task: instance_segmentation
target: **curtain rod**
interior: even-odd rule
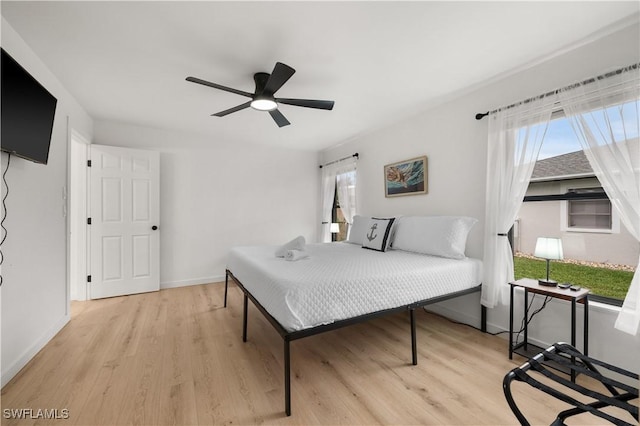
[[[500,110],[509,109],[519,105],[528,103],[529,102],[559,93],[561,91],[570,89],[594,82],[597,80],[605,79],[624,72],[637,69],[639,64],[638,63],[618,69],[596,77],[588,79],[579,83],[575,83],[562,88],[551,91],[541,95],[526,99],[526,100],[515,103],[505,107],[500,108],[484,113],[479,113],[475,115],[476,120],[481,120],[486,116]]]
[[[349,156],[336,160],[329,162],[323,165],[319,165],[319,168],[322,168],[329,165],[334,164],[338,162],[346,160],[351,158],[354,157],[357,159],[355,160],[359,159],[359,154],[357,153],[352,154],[354,155]]]

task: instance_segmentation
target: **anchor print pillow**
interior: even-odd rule
[[[363,248],[384,252],[389,248],[391,237],[391,231],[395,218],[371,218],[368,224],[362,245]]]

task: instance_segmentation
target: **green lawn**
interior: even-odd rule
[[[576,285],[590,289],[592,294],[619,299],[624,299],[633,276],[633,272],[613,270],[602,268],[550,261],[550,278],[559,282],[569,282]],[[514,257],[515,278],[546,278],[546,261],[519,257]]]

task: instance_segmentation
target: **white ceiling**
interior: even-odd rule
[[[415,114],[442,99],[553,53],[638,12],[638,1],[536,2],[172,2],[58,2],[2,1],[2,14],[95,120],[108,120],[210,135],[212,140],[261,143],[311,150],[322,149]],[[254,92],[253,74],[259,71],[270,72],[277,60],[298,70],[276,95],[281,97],[335,100],[333,112],[281,105],[279,109],[293,124],[279,129],[267,113],[248,109],[220,118],[209,115],[245,102],[248,98],[184,81],[188,75],[249,92]]]

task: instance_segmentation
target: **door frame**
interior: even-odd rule
[[[88,231],[86,222],[88,197],[88,172],[87,161],[90,142],[84,135],[71,127],[69,136],[68,165],[68,195],[67,204],[68,212],[67,216],[68,226],[68,259],[67,263],[69,286],[68,300],[87,300],[88,291],[87,275],[89,254],[88,250],[89,246]]]

